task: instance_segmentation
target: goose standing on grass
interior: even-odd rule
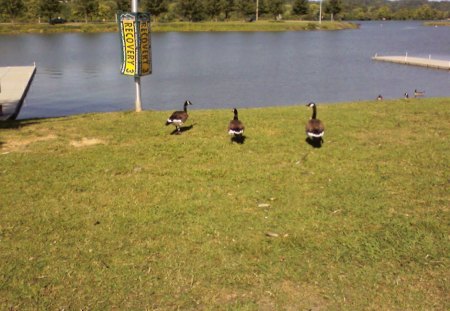
[[[188,118],[187,107],[188,105],[192,105],[192,103],[188,100],[186,100],[184,104],[184,110],[182,111],[177,111],[173,112],[171,116],[167,119],[166,124],[166,125],[173,124],[174,124],[176,128],[177,134],[181,134],[181,128],[180,128]]]
[[[310,102],[310,103],[305,106],[307,106],[312,108],[313,112],[311,118],[307,123],[305,129],[306,129],[306,133],[309,139],[321,141],[324,134],[324,125],[322,121],[316,118],[317,116],[317,110],[316,105],[314,102]]]
[[[233,109],[234,116],[233,120],[229,121],[228,132],[230,135],[238,136],[242,136],[243,133],[245,128],[243,123],[238,119],[238,112],[236,108]]]
[[[416,88],[414,91],[414,97],[420,97],[425,95],[425,91],[418,91]]]

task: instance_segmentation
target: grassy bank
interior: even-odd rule
[[[251,23],[245,22],[219,22],[185,23],[163,23],[152,25],[152,30],[157,32],[182,31],[252,31],[293,31],[316,30],[334,30],[353,29],[357,28],[358,25],[347,22],[322,22],[320,25],[318,22],[310,21],[283,21],[279,22],[269,21],[260,21]]]
[[[156,111],[91,114],[61,118],[0,123],[1,192],[0,209],[0,309],[23,310],[293,310],[449,310],[449,224],[450,102],[448,98],[319,105],[318,114],[327,126],[323,148],[314,148],[305,142],[304,126],[311,112],[304,106],[240,110],[240,116],[247,126],[245,144],[231,143],[225,129],[232,115],[230,110],[191,110],[188,125],[194,125],[180,136],[169,134],[173,129],[163,125],[169,113]]]
[[[357,27],[355,24],[344,22],[325,22],[320,23],[311,21],[284,21],[280,22],[268,21],[261,21],[252,23],[242,22],[207,22],[191,23],[185,22],[163,23],[152,24],[152,32],[194,31],[198,32],[203,31],[291,31],[314,30],[332,30],[353,29]],[[68,23],[66,24],[51,25],[47,24],[0,24],[0,34],[40,33],[86,32],[88,33],[103,32],[113,32],[118,31],[117,23]]]
[[[450,25],[450,21],[433,21],[429,22],[425,22],[424,24],[427,26],[445,26],[449,27]]]

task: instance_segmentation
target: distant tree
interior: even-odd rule
[[[295,15],[304,15],[308,14],[309,3],[308,0],[296,0],[293,2],[292,11]]]
[[[39,16],[50,19],[59,13],[61,9],[61,5],[59,0],[40,0],[39,3]]]
[[[150,14],[154,17],[155,21],[157,21],[159,16],[164,13],[168,12],[168,4],[166,0],[143,0],[142,3],[143,5]]]
[[[213,19],[217,21],[217,18],[224,9],[225,8],[227,4],[225,0],[204,0],[204,5],[205,13],[212,19]]]
[[[22,0],[0,0],[0,11],[6,14],[10,18],[12,23],[20,16],[24,8],[24,4]]]
[[[410,9],[406,8],[402,8],[402,9],[397,10],[394,14],[393,18],[399,20],[405,20],[412,19],[413,13]]]
[[[180,16],[189,20],[190,21],[199,21],[203,19],[204,12],[204,8],[201,0],[179,0],[177,4],[177,9]]]
[[[229,19],[231,14],[235,9],[235,0],[224,0],[224,3],[223,12],[225,15],[225,19]]]
[[[88,21],[88,19],[92,19],[93,16],[98,13],[99,4],[98,1],[94,0],[75,0],[74,4],[73,2],[74,7],[74,11],[75,15],[79,16],[84,18],[86,24]]]
[[[432,6],[425,4],[427,5],[423,5],[416,9],[414,16],[415,19],[424,20],[430,20],[435,19],[436,15],[437,15],[435,11],[430,7]]]
[[[331,20],[334,20],[334,16],[340,13],[342,9],[340,0],[329,0],[326,5],[326,10],[325,8],[326,13],[330,14],[331,18]]]
[[[131,1],[129,0],[115,0],[116,4],[117,10],[125,12],[131,11]]]
[[[284,0],[267,0],[266,4],[267,6],[268,13],[270,14],[276,19],[277,16],[283,13],[283,8]]]
[[[355,20],[362,20],[367,19],[367,15],[366,14],[362,8],[354,8],[350,13],[348,16],[348,19]]]
[[[259,16],[261,16],[269,13],[268,6],[268,2],[271,0],[259,0],[259,5],[258,12]]]
[[[244,17],[247,17],[255,14],[256,6],[256,2],[253,0],[239,0],[237,3],[237,9],[240,14]]]
[[[381,20],[382,19],[391,19],[392,17],[392,13],[390,8],[386,5],[381,7],[376,11],[376,18]]]
[[[117,3],[115,0],[99,0],[98,12],[98,16],[102,19],[105,20],[109,20],[113,19],[115,15],[118,10]]]
[[[39,0],[27,0],[24,4],[27,9],[25,17],[26,15],[27,20],[32,19],[30,20],[34,20],[37,18],[38,23],[41,23],[39,9],[40,5]],[[0,8],[0,12],[1,14],[1,10]]]

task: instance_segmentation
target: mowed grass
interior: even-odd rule
[[[188,32],[209,31],[214,32],[247,31],[251,32],[260,31],[293,31],[316,30],[333,30],[354,29],[359,28],[357,24],[349,22],[329,21],[325,21],[321,23],[314,21],[276,21],[260,20],[256,22],[231,21],[229,22],[195,22],[197,23],[186,22],[156,23],[152,24],[152,31],[159,32],[171,32],[175,31],[180,32]]]
[[[290,107],[239,109],[240,119],[247,125],[244,144],[232,143],[225,130],[232,116],[231,109],[209,110],[190,110],[189,129],[180,135],[170,135],[173,129],[163,125],[171,111],[120,112],[0,123],[1,164],[0,229],[0,310],[449,310],[449,300],[450,98],[360,102],[318,106],[318,115],[326,125],[325,141],[321,149],[305,143],[304,125],[312,113],[303,104]]]
[[[314,21],[279,21],[281,22],[262,20],[257,22],[232,21],[222,22],[179,22],[157,23],[152,23],[151,28],[152,32],[203,32],[248,31],[292,31],[315,30],[332,30],[355,29],[358,27],[355,23],[335,21],[324,21],[321,23]],[[52,25],[44,23],[7,24],[9,23],[0,24],[0,34],[42,33],[55,33],[78,32],[86,33],[109,32],[118,32],[118,24],[113,22],[106,22],[102,23],[71,23]]]

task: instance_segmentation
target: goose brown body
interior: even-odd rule
[[[236,108],[233,109],[234,116],[233,120],[229,121],[228,132],[230,135],[242,135],[244,131],[245,127],[243,123],[238,119],[238,112]]]
[[[425,91],[418,91],[416,88],[414,91],[414,96],[416,97],[420,97],[425,95]]]
[[[321,120],[317,119],[317,113],[316,104],[312,102],[307,105],[307,106],[312,108],[313,110],[312,116],[310,120],[306,123],[305,130],[308,137],[314,139],[320,139],[323,137],[325,128],[323,123]]]
[[[176,126],[176,129],[179,134],[181,131],[180,127],[185,123],[189,116],[187,112],[187,106],[192,104],[188,99],[184,104],[184,110],[182,111],[177,111],[173,112],[166,122],[166,125],[172,124]]]

